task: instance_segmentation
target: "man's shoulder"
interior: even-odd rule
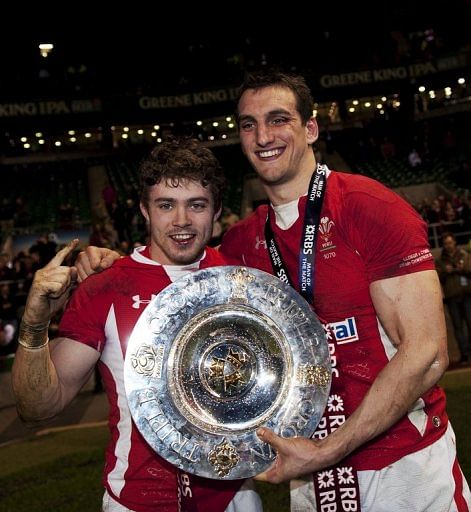
[[[125,255],[116,260],[110,268],[109,270],[112,270],[119,271],[124,268],[131,266],[135,266],[139,264],[131,255]]]
[[[220,251],[212,247],[207,246],[205,249],[206,254],[204,259],[202,263],[202,268],[205,267],[218,266],[222,266],[227,264],[226,260]]]
[[[91,275],[81,283],[78,289],[85,293],[91,294],[100,293],[109,288],[109,284],[115,282],[125,273],[125,269],[131,265],[133,261],[128,255],[115,261],[111,267],[102,271]]]
[[[249,216],[240,221],[234,225],[224,234],[220,248],[221,251],[230,264],[242,264],[242,255],[253,245],[252,240],[256,247],[261,244],[265,244],[264,225],[266,220],[268,205],[261,205]]]
[[[268,204],[264,204],[259,206],[248,216],[241,220],[240,220],[229,228],[226,233],[225,236],[230,233],[234,234],[247,232],[248,229],[254,229],[254,227],[258,226],[262,223],[264,224],[267,216]]]
[[[327,198],[336,202],[340,202],[343,208],[354,209],[375,208],[375,206],[389,204],[395,208],[402,206],[411,209],[410,205],[394,191],[378,181],[372,178],[358,174],[352,174],[343,172],[333,171],[329,178],[327,190]]]
[[[360,174],[355,174],[338,171],[331,171],[331,175],[329,177],[328,186],[337,188],[345,193],[356,192],[366,192],[371,193],[372,191],[393,192],[385,186],[385,185],[374,179]]]

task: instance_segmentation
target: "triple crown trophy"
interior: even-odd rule
[[[182,470],[207,478],[229,480],[251,477],[265,470],[274,460],[276,455],[271,447],[257,438],[256,429],[264,425],[283,437],[311,436],[320,420],[327,402],[331,379],[330,357],[324,329],[306,301],[292,288],[270,274],[255,269],[233,266],[224,266],[202,270],[189,274],[168,286],[152,300],[136,324],[127,347],[124,375],[126,392],[131,412],[138,429],[149,444],[159,455]]]

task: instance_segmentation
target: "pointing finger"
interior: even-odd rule
[[[56,253],[56,254],[49,262],[45,267],[49,269],[62,265],[63,262],[66,258],[77,246],[79,242],[79,239],[73,239],[70,243]]]

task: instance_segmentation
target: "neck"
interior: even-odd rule
[[[316,168],[316,161],[312,153],[312,158],[308,158],[301,168],[289,181],[285,181],[281,183],[263,184],[264,189],[272,205],[276,206],[285,204],[295,200],[301,197],[307,193],[311,177],[313,172]]]

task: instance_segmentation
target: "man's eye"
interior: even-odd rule
[[[279,117],[272,120],[272,124],[277,125],[281,124],[285,124],[288,120],[287,118],[283,117]]]
[[[158,206],[159,209],[164,210],[170,210],[172,207],[173,206],[169,203],[160,203]]]
[[[191,206],[192,209],[195,210],[202,210],[206,208],[206,204],[204,203],[193,203]]]
[[[252,122],[245,122],[240,125],[240,126],[242,130],[246,131],[252,129],[254,125]]]

